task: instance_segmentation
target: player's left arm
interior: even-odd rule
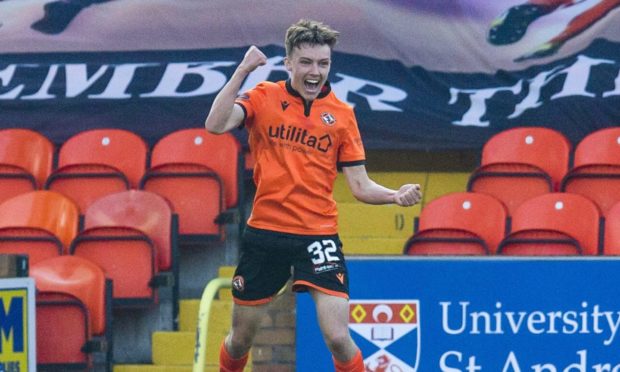
[[[352,166],[345,166],[342,168],[349,187],[352,193],[357,200],[369,204],[396,204],[400,206],[412,206],[420,202],[422,197],[421,189],[419,184],[407,184],[403,185],[397,190],[393,190],[378,184],[371,179],[368,175],[364,165],[356,165]]]

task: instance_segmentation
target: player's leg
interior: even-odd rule
[[[491,23],[488,36],[488,40],[491,44],[498,45],[504,45],[516,42],[522,38],[526,32],[529,25],[538,18],[550,13],[561,6],[569,6],[574,4],[576,0],[530,0],[522,4],[511,7],[505,12]]]
[[[333,356],[334,363],[337,372],[365,372],[362,355],[350,336],[348,325],[349,315],[348,292],[348,274],[342,249],[342,243],[337,235],[327,236],[306,237],[300,240],[295,249],[296,255],[293,265],[294,269],[293,278],[293,291],[309,291],[315,303],[320,328],[326,344]]]
[[[345,298],[324,293],[319,290],[310,288],[310,292],[315,303],[320,328],[325,342],[333,357],[336,372],[364,372],[365,368],[362,356],[360,351],[351,338],[348,326],[349,314],[349,304],[347,299]]]
[[[290,249],[288,242],[277,233],[254,229],[248,226],[243,233],[241,241],[240,258],[232,282],[232,291],[234,303],[231,330],[222,345],[220,352],[220,367],[222,372],[241,372],[246,363],[249,351],[269,304],[278,292],[287,282],[291,274],[290,267],[291,267],[290,258],[285,255]]]
[[[269,305],[265,304],[253,306],[247,306],[234,304],[232,315],[232,326],[220,349],[220,370],[223,372],[238,372],[242,371],[247,363],[249,352],[262,320]]]

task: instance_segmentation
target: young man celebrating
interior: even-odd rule
[[[371,204],[397,204],[401,206],[412,206],[420,201],[421,193],[419,184],[405,184],[398,190],[391,190],[375,183],[368,176],[364,165],[365,155],[353,109],[336,98],[327,79],[331,64],[331,53],[340,33],[319,22],[302,19],[287,30],[285,40],[286,50],[285,65],[290,74],[290,80],[277,82],[263,82],[237,97],[242,83],[247,75],[266,62],[266,56],[255,46],[250,47],[231,78],[217,96],[205,123],[206,129],[212,133],[223,133],[244,125],[249,133],[249,147],[255,159],[254,180],[257,188],[251,215],[241,239],[240,258],[233,280],[234,305],[232,327],[220,349],[220,372],[243,371],[255,335],[269,303],[290,277],[292,268],[294,291],[309,291],[315,303],[320,329],[333,358],[336,371],[365,372],[362,355],[349,335],[348,277],[342,245],[337,234],[337,211],[332,192],[339,164],[354,196],[360,201]]]

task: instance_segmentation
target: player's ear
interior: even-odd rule
[[[287,55],[284,59],[284,64],[287,71],[292,71],[292,65],[290,60],[288,56]]]

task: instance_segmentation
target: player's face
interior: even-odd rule
[[[291,76],[291,86],[306,100],[313,100],[318,96],[327,79],[331,64],[331,48],[327,45],[317,45],[303,44],[298,47],[294,48],[290,56],[285,57],[285,65]]]

